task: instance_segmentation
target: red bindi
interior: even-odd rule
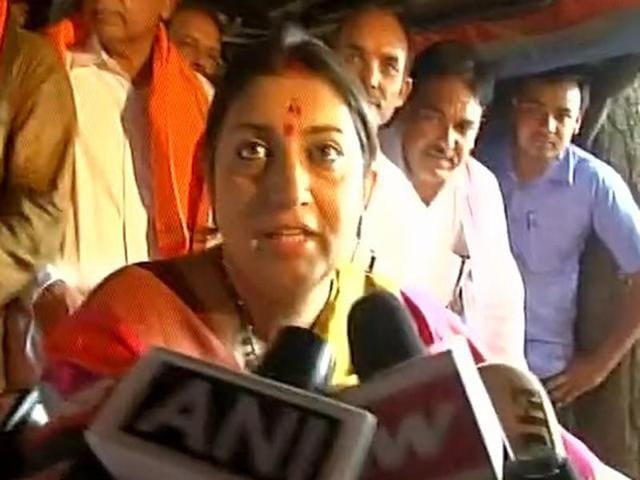
[[[293,134],[295,129],[292,123],[285,123],[283,126],[283,130],[284,136],[289,137],[291,137]]]
[[[299,121],[302,114],[302,108],[299,102],[296,98],[292,98],[289,102],[287,106],[286,113],[287,118],[283,125],[282,129],[285,136],[289,137],[293,135],[295,131],[295,124],[300,122]]]

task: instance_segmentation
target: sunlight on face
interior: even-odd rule
[[[275,288],[300,288],[314,285],[351,256],[355,246],[357,224],[364,207],[364,159],[350,112],[345,103],[326,82],[315,76],[301,72],[286,72],[278,76],[264,76],[256,78],[230,108],[223,123],[215,153],[214,203],[218,225],[224,239],[227,253],[236,266],[259,280],[271,282]]]

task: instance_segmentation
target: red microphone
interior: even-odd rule
[[[465,340],[453,342],[449,349],[433,355],[428,355],[405,308],[396,297],[388,293],[376,292],[362,299],[355,304],[349,315],[349,337],[354,367],[363,384],[340,393],[339,398],[353,405],[365,408],[378,416],[378,427],[370,450],[368,464],[360,478],[364,480],[402,479],[406,480],[453,479],[501,479],[503,467],[504,433]]]

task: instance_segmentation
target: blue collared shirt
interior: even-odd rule
[[[611,167],[575,145],[569,146],[558,160],[550,166],[542,177],[530,182],[520,182],[515,175],[510,145],[506,142],[491,150],[486,162],[498,178],[505,201],[511,246],[525,283],[526,337],[526,356],[532,371],[543,379],[564,371],[575,353],[574,325],[576,317],[579,262],[588,236],[594,230],[613,255],[622,273],[631,274],[640,271],[640,212],[625,182]]]

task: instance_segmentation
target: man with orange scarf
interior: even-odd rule
[[[67,77],[50,46],[36,35],[18,29],[14,19],[9,20],[9,6],[7,0],[0,0],[0,418],[3,412],[3,402],[19,389],[28,386],[32,380],[32,373],[25,355],[25,345],[31,323],[21,298],[35,281],[36,272],[54,258],[59,248],[64,230],[65,213],[69,202],[68,174],[72,153],[72,141],[75,125],[72,97]]]
[[[45,328],[71,312],[94,286],[111,273],[124,265],[149,259],[171,257],[192,251],[202,241],[209,216],[198,152],[212,92],[205,79],[196,74],[168,40],[163,23],[172,12],[176,0],[83,0],[80,15],[50,27],[46,33],[60,53],[67,68],[74,95],[79,129],[75,142],[75,161],[73,171],[73,207],[60,260],[43,277],[44,288],[34,303],[35,314]]]

